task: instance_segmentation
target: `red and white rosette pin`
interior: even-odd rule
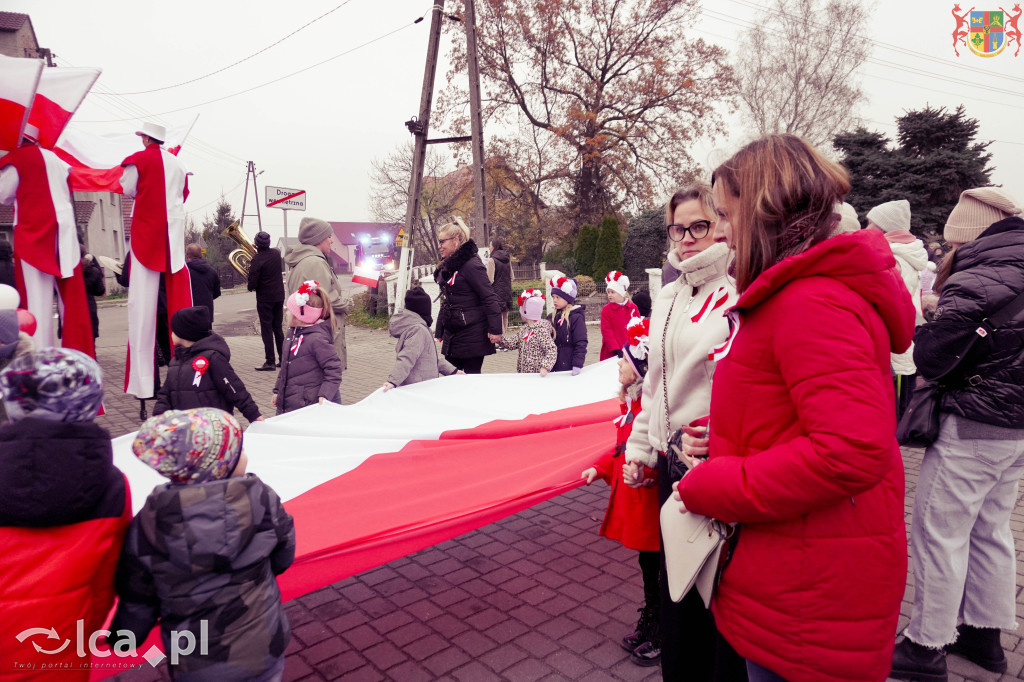
[[[197,356],[192,363],[192,367],[195,371],[195,373],[192,385],[198,387],[202,377],[209,367],[209,360],[203,356]]]

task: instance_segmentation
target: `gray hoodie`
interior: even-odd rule
[[[396,361],[387,381],[396,386],[411,384],[455,373],[456,368],[441,356],[433,336],[425,321],[419,314],[407,309],[403,309],[392,316],[389,322],[389,333],[398,340],[396,344]]]

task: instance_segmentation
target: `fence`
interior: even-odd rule
[[[511,267],[513,281],[520,280],[536,280],[541,279],[541,267],[539,263],[533,264],[513,264]]]

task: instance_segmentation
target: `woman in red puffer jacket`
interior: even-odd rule
[[[717,591],[712,609],[722,635],[746,660],[750,681],[884,680],[888,673],[906,575],[907,551],[904,521],[904,472],[895,433],[889,353],[906,351],[913,335],[914,308],[882,234],[863,230],[830,238],[839,216],[833,210],[850,188],[847,172],[793,135],[772,135],[749,144],[714,172],[713,191],[720,226],[734,254],[738,302],[732,313],[732,342],[722,346],[712,388],[710,459],[694,468],[679,482],[676,497],[691,511],[740,524],[737,544]]]

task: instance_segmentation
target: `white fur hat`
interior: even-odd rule
[[[618,271],[610,271],[605,278],[606,285],[608,290],[613,291],[624,297],[630,285],[630,281],[626,275]]]
[[[167,138],[166,130],[164,126],[150,122],[145,122],[140,130],[136,131],[135,134],[139,136],[147,136],[161,142],[165,142]]]

